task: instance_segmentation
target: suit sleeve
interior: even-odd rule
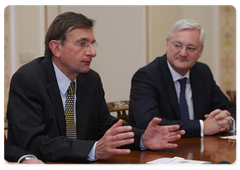
[[[226,96],[221,90],[214,80],[211,72],[209,68],[208,68],[210,73],[209,75],[211,76],[212,88],[211,109],[211,111],[216,110],[214,109],[228,110],[232,117],[236,122],[236,105],[229,100]]]
[[[5,160],[7,160],[9,162],[17,162],[22,156],[27,155],[32,153],[23,150],[9,142],[4,142],[4,156]]]

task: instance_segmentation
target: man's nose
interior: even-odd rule
[[[94,45],[90,44],[89,45],[87,48],[86,55],[92,55],[90,56],[95,57],[97,55],[96,51],[93,46]]]
[[[187,54],[187,48],[183,46],[180,50],[180,55],[182,56],[186,56]]]

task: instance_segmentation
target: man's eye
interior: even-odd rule
[[[196,50],[196,47],[194,47],[188,46],[187,49],[188,50],[192,52]]]
[[[174,44],[175,48],[179,49],[180,48],[183,46],[179,44]]]
[[[88,42],[82,41],[84,42],[79,42],[79,46],[84,47],[86,47],[88,44]]]

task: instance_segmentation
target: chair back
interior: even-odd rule
[[[7,135],[6,134],[8,130],[8,122],[6,117],[4,117],[4,140],[6,143],[7,139]]]
[[[236,104],[236,91],[229,90],[228,89],[227,94],[229,98],[232,103]]]
[[[123,101],[109,102],[107,104],[108,108],[110,112],[117,112],[117,118],[120,119],[125,120],[123,121],[127,123],[128,121],[128,116],[126,112],[127,111],[129,110],[129,100],[125,100],[127,101]]]

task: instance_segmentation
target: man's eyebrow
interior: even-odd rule
[[[176,40],[177,41],[173,41],[173,43],[177,43],[182,44],[181,42]]]
[[[84,37],[82,37],[76,40],[77,42],[82,41],[89,41],[89,39]]]
[[[79,39],[75,41],[77,42],[84,41],[88,41],[89,43],[90,40],[88,38],[82,37]],[[96,42],[95,38],[91,43],[92,43]]]
[[[183,45],[182,42],[181,42],[177,40],[177,41],[172,42],[174,43],[178,43],[182,45]],[[186,46],[193,46],[197,47],[197,45],[193,44],[189,44]]]

